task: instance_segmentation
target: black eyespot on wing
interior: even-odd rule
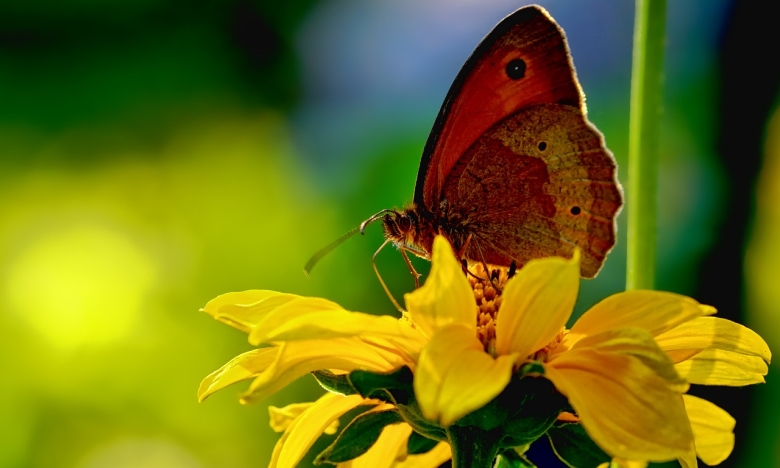
[[[542,141],[538,143],[538,147],[539,151],[545,151],[547,147],[547,143],[544,141]]]
[[[570,211],[572,215],[578,215],[582,212],[581,211],[580,207],[577,206],[573,206]]]
[[[513,80],[518,80],[524,77],[526,69],[526,64],[524,60],[520,59],[514,59],[507,64],[506,69],[506,73],[509,78]]]

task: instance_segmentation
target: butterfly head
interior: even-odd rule
[[[432,241],[433,233],[431,220],[426,217],[414,206],[410,207],[399,211],[392,211],[385,213],[382,219],[383,227],[386,239],[390,240],[397,246],[407,248],[412,251],[419,250],[427,251],[426,246],[431,242],[426,242],[426,239]]]
[[[408,244],[407,240],[411,240],[410,237],[413,238],[414,225],[412,219],[404,212],[391,211],[387,213],[383,216],[382,223],[384,232],[386,238],[391,240],[396,244]]]

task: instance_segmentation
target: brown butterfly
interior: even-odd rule
[[[583,93],[578,83],[563,31],[543,8],[534,5],[519,9],[505,18],[485,37],[465,63],[448,92],[423,151],[412,204],[401,210],[383,210],[313,257],[306,269],[348,236],[381,219],[387,241],[397,245],[414,274],[407,251],[429,260],[435,234],[446,235],[459,257],[493,265],[521,267],[531,259],[550,256],[570,257],[577,246],[582,251],[581,277],[594,278],[615,243],[617,215],[622,205],[622,190],[616,178],[616,163],[601,134],[587,119]]]

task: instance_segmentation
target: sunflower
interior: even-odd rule
[[[763,340],[750,329],[712,316],[716,310],[685,296],[657,291],[628,291],[610,296],[583,314],[570,329],[565,328],[576,301],[579,284],[579,252],[570,259],[552,257],[531,261],[511,278],[508,271],[471,266],[467,276],[443,236],[434,241],[431,272],[424,286],[405,296],[407,310],[400,319],[349,311],[328,300],[260,290],[224,294],[209,302],[203,310],[217,319],[248,333],[250,344],[264,346],[238,356],[204,379],[198,392],[200,399],[237,381],[254,379],[241,399],[244,403],[264,398],[305,374],[320,371],[318,380],[333,392],[290,417],[274,453],[273,466],[294,466],[322,433],[344,414],[358,407],[369,408],[351,423],[320,459],[359,466],[362,458],[379,452],[395,464],[431,453],[431,463],[452,455],[454,466],[491,466],[495,457],[521,453],[534,440],[547,434],[561,459],[584,456],[560,441],[581,440],[593,467],[611,458],[629,463],[678,459],[685,466],[696,466],[696,455],[710,465],[724,460],[733,448],[733,419],[710,402],[686,394],[689,384],[742,385],[762,382],[771,353]],[[430,441],[424,453],[407,453],[405,442],[419,436]],[[368,437],[358,421],[384,421],[382,430]]]

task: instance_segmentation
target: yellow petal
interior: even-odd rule
[[[198,398],[201,403],[211,394],[234,383],[244,380],[254,378],[259,375],[273,364],[277,358],[279,349],[277,348],[262,348],[245,352],[234,358],[220,368],[203,379],[198,390]]]
[[[560,352],[571,352],[571,350],[588,349],[593,349],[600,352],[628,356],[640,360],[643,364],[662,378],[673,388],[681,393],[687,391],[689,383],[676,372],[673,361],[667,355],[655,342],[650,332],[639,328],[619,328],[602,332],[595,335],[585,337],[576,342],[570,350],[560,347],[554,349],[548,358],[551,362],[558,358]]]
[[[458,324],[476,330],[476,304],[474,294],[464,274],[461,266],[455,257],[451,246],[443,236],[436,236],[433,245],[432,264],[429,276],[424,285],[410,294],[405,294],[406,306],[413,321],[429,338],[439,329],[451,324]]]
[[[648,465],[648,463],[644,461],[626,461],[625,464],[625,468],[646,468]]]
[[[587,311],[579,318],[570,331],[571,339],[582,336],[599,333],[606,330],[624,327],[634,327],[646,329],[654,336],[671,329],[678,325],[709,313],[714,313],[714,309],[708,306],[704,306],[689,297],[666,292],[638,290],[633,290],[615,294],[601,301]]]
[[[576,250],[571,260],[553,257],[529,261],[507,284],[502,295],[502,304],[496,320],[496,347],[498,355],[507,355],[515,352],[521,360],[550,343],[561,332],[572,312],[577,296],[579,284],[579,250]]]
[[[709,401],[686,394],[683,398],[695,439],[696,453],[701,460],[708,465],[717,465],[726,459],[732,452],[734,445],[734,432],[735,420],[724,410]]]
[[[683,456],[677,459],[681,467],[682,468],[698,468],[698,463],[694,447],[691,447],[689,451]]]
[[[269,415],[269,424],[272,430],[276,432],[284,432],[296,418],[309,409],[315,403],[294,403],[281,408],[270,406],[268,407]],[[331,435],[336,433],[339,425],[339,420],[334,420],[329,427],[324,429],[324,433]]]
[[[282,342],[300,340],[322,340],[349,337],[364,337],[375,341],[384,340],[385,345],[395,348],[416,360],[422,347],[427,341],[419,331],[411,327],[408,322],[388,316],[377,316],[340,309],[334,310],[309,309],[308,313],[297,309],[304,301],[291,301],[286,306],[271,314],[262,322],[262,326],[253,330],[250,335],[250,342],[263,343]]]
[[[253,381],[247,393],[242,396],[241,403],[247,403],[262,399],[274,393],[300,377],[315,370],[332,369],[347,372],[360,369],[375,372],[390,372],[408,364],[401,356],[391,350],[374,347],[356,339],[339,338],[331,340],[316,340],[288,342],[279,346],[275,361]]]
[[[350,410],[367,401],[358,395],[343,396],[336,394],[328,393],[315,402],[312,406],[292,422],[275,446],[269,468],[291,468],[296,466],[319,436],[336,420]]]
[[[648,464],[646,461],[628,460],[624,460],[616,458],[609,462],[599,465],[599,468],[646,468]]]
[[[405,460],[396,462],[393,466],[393,468],[436,468],[452,458],[452,454],[449,444],[445,442],[441,442],[428,452],[423,454],[408,456]]]
[[[420,408],[427,419],[438,422],[446,427],[461,417],[483,406],[499,394],[506,386],[511,378],[514,356],[501,356],[496,359],[485,353],[481,342],[477,339],[473,330],[457,324],[453,324],[438,331],[423,350],[415,372],[414,385],[415,394]]]
[[[699,349],[687,349],[685,350],[681,350],[665,351],[672,361],[672,362],[677,363],[682,362],[686,360],[691,358],[702,351]]]
[[[767,345],[761,337],[748,328],[728,320],[714,317],[702,317],[683,324],[656,337],[658,343],[677,364],[676,370],[690,382],[699,384],[739,386],[763,382],[768,369],[767,363],[772,357]]]
[[[223,294],[209,301],[201,311],[206,312],[216,319],[248,333],[268,311],[300,296],[265,290],[249,290],[240,292],[234,292]]]
[[[376,443],[364,454],[348,462],[337,464],[341,468],[390,468],[395,466],[396,459],[405,455],[407,442],[412,430],[411,426],[405,423],[386,425],[383,429]]]
[[[771,360],[771,353],[767,344],[757,333],[742,325],[725,319],[714,317],[701,317],[678,326],[660,335],[656,336],[656,340],[661,348],[668,352],[682,350],[700,350],[708,348],[719,349],[747,355],[757,356],[768,362]]]
[[[300,318],[310,322],[316,320],[316,316],[329,312],[338,311],[344,313],[349,313],[335,303],[321,298],[307,297],[297,297],[290,300],[276,303],[266,306],[270,298],[257,305],[264,306],[262,316],[258,318],[249,333],[249,342],[254,345],[270,342],[265,336],[267,330],[274,330]]]
[[[765,382],[764,377],[768,371],[768,367],[764,360],[757,356],[753,356],[715,349],[705,349],[694,356],[676,364],[675,368],[682,378],[693,384],[735,386],[741,386]]]
[[[613,353],[584,348],[561,353],[555,360],[545,364],[545,376],[550,379],[562,394],[566,396],[579,416],[584,428],[597,444],[611,456],[629,460],[667,461],[683,456],[693,447],[693,438],[681,397],[670,384],[642,361],[628,353]]]

